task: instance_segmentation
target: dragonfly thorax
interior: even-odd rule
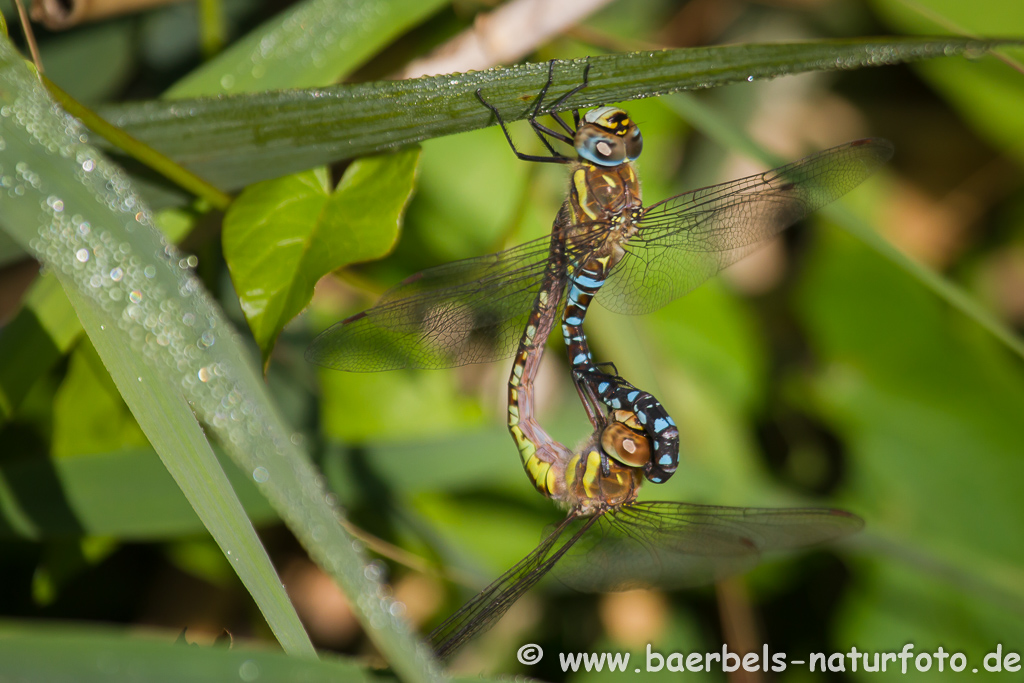
[[[571,510],[584,516],[591,515],[632,502],[636,499],[642,479],[642,469],[625,466],[614,460],[602,457],[600,448],[595,442],[589,442],[568,464],[565,471],[566,487],[566,501]],[[601,470],[604,464],[608,467],[607,473]]]
[[[603,166],[615,166],[638,159],[643,147],[643,141],[639,129],[626,112],[615,107],[600,107],[586,112],[575,134],[574,146],[581,159]]]

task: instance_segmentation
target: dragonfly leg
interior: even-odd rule
[[[576,129],[579,125],[579,112],[575,109],[573,113],[575,127],[570,125],[555,112],[549,114],[554,121],[565,130],[567,134],[562,133],[540,123],[537,119],[548,91],[553,82],[554,66],[557,60],[550,60],[547,81],[538,94],[532,113],[528,118],[531,128],[550,153],[550,156],[524,154],[518,150],[512,140],[505,123],[496,107],[485,99],[480,88],[476,92],[477,98],[496,118],[513,152],[520,160],[551,163],[569,163],[572,159],[556,150],[549,141],[549,137],[573,146]],[[587,87],[589,80],[589,72],[590,66],[589,61],[584,69],[583,82],[562,95],[551,104],[549,108],[558,106],[577,93]]]
[[[547,163],[571,163],[570,158],[560,154],[551,147],[549,143],[545,142],[553,156],[533,155],[526,154],[519,151],[512,140],[505,123],[496,107],[485,99],[482,93],[482,89],[478,89],[475,94],[477,98],[485,108],[487,108],[495,117],[505,137],[513,152],[520,160]]]
[[[551,60],[549,64],[549,77],[548,82],[538,98],[531,124],[540,137],[542,131],[573,146],[574,138],[580,122],[579,109],[573,109],[574,126],[571,126],[565,122],[557,112],[551,111],[550,115],[558,124],[562,126],[571,137],[567,137],[550,130],[536,122],[542,98],[553,80],[553,68],[555,60]],[[551,104],[549,109],[556,108],[571,97],[584,89],[588,86],[590,65],[589,60],[584,69],[583,82],[562,95]]]
[[[543,101],[553,81],[554,66],[557,60],[551,59],[548,64],[548,79],[536,98],[533,112],[528,118],[531,128],[540,140],[553,156],[560,157],[564,156],[555,150],[545,136],[545,134],[573,146],[573,139],[544,126],[537,121]],[[567,124],[558,116],[552,112],[551,116],[563,127],[567,129],[570,135],[574,135],[575,131],[568,128]]]
[[[608,455],[601,449],[599,457],[601,465],[601,469],[602,475],[606,477],[610,476],[611,471],[610,466],[610,459]]]
[[[590,383],[586,381],[574,371],[573,376],[573,383],[581,400],[585,412],[593,427],[596,429],[602,426],[605,422],[601,409],[601,401],[594,391],[594,386]]]
[[[571,97],[589,86],[589,75],[590,65],[589,60],[584,69],[583,78],[582,82],[571,90],[563,94],[550,105],[551,108],[556,108]],[[551,73],[553,73],[553,62],[549,76],[549,84],[551,79]],[[575,134],[575,130],[569,130],[570,134]],[[564,121],[560,121],[565,125]]]

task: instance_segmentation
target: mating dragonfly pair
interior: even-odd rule
[[[840,510],[731,508],[670,502],[636,502],[641,481],[664,482],[678,465],[679,432],[658,400],[593,360],[582,324],[594,297],[612,311],[630,314],[651,312],[680,297],[800,219],[856,187],[892,155],[892,145],[881,139],[856,140],[761,174],[685,193],[644,207],[634,165],[644,145],[638,127],[623,110],[607,106],[573,114],[573,124],[552,112],[558,131],[537,121],[553,76],[554,61],[528,120],[550,155],[526,155],[517,150],[497,109],[478,92],[479,101],[493,113],[517,158],[570,165],[569,195],[555,219],[551,235],[495,254],[453,262],[411,276],[383,295],[376,305],[329,328],[308,348],[307,360],[333,369],[362,372],[409,368],[446,368],[516,356],[508,386],[508,425],[528,475],[538,491],[566,507],[569,515],[532,552],[430,634],[438,655],[444,659],[480,630],[487,628],[557,564],[564,581],[581,589],[604,590],[642,586],[675,587],[709,582],[753,566],[761,552],[810,545],[850,534],[863,526],[860,518]],[[576,387],[594,431],[575,452],[550,437],[538,423],[534,410],[533,385],[546,340],[559,317]],[[587,86],[588,63],[581,84],[547,106],[550,113]],[[575,158],[557,152],[552,140],[573,146]]]

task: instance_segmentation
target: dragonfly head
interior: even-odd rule
[[[628,467],[641,468],[645,467],[651,459],[651,448],[649,439],[645,435],[642,426],[634,413],[623,410],[615,410],[612,414],[612,421],[602,430],[600,442],[602,450],[609,457]]]
[[[644,466],[650,459],[650,444],[640,429],[635,415],[627,411],[614,411],[608,424],[594,434],[568,463],[565,470],[567,500],[572,508],[582,515],[589,515],[635,501],[643,478]]]
[[[581,158],[601,166],[617,166],[625,162],[637,160],[642,150],[643,141],[638,127],[625,111],[614,107],[599,107],[586,112],[575,135],[574,147]]]

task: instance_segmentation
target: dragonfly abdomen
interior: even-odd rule
[[[533,384],[544,350],[544,345],[555,323],[563,285],[564,245],[558,237],[551,239],[551,257],[519,343],[508,384],[508,406],[507,423],[528,477],[540,493],[550,498],[561,500],[565,497],[565,467],[573,455],[568,448],[551,438],[538,422],[534,413]],[[561,211],[555,223],[555,234],[566,220],[567,212]]]
[[[659,401],[652,395],[633,386],[618,376],[604,372],[594,363],[583,327],[583,322],[590,304],[605,280],[607,271],[606,261],[593,259],[575,270],[569,279],[569,291],[562,324],[563,337],[567,348],[574,378],[578,382],[586,382],[596,391],[598,398],[610,409],[634,412],[650,440],[653,455],[645,467],[645,476],[653,483],[662,483],[672,476],[678,466],[679,438],[678,428]]]

